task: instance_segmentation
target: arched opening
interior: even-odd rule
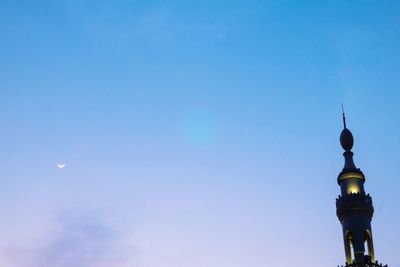
[[[354,258],[352,234],[351,233],[347,231],[344,238],[345,247],[346,261],[347,264],[351,264]]]
[[[374,255],[374,251],[372,237],[371,231],[367,229],[365,232],[364,237],[365,243],[365,251],[369,253],[368,254],[370,257],[372,262],[376,261],[375,260]]]

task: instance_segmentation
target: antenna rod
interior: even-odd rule
[[[344,128],[346,129],[346,121],[344,109],[343,104],[341,105],[342,107],[342,115]]]

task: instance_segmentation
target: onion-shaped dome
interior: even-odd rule
[[[352,149],[354,142],[353,136],[351,132],[351,131],[346,128],[345,127],[341,133],[340,138],[341,147],[342,146],[344,150],[349,151]]]

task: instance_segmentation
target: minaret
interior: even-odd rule
[[[345,160],[344,168],[339,174],[337,180],[341,190],[341,194],[336,200],[337,215],[342,225],[346,262],[346,266],[380,266],[375,260],[371,223],[374,211],[371,196],[365,193],[364,187],[365,177],[362,171],[355,166],[353,159],[353,152],[351,151],[354,141],[352,133],[347,129],[345,115],[343,111],[343,120],[344,128],[340,136],[340,143],[345,152],[343,153]]]

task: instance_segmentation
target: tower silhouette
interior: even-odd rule
[[[354,143],[353,135],[350,130],[346,128],[346,119],[343,111],[343,120],[344,128],[340,136],[340,142],[342,147],[345,151],[343,154],[345,161],[344,168],[339,174],[337,180],[341,190],[341,194],[336,200],[336,206],[337,216],[342,225],[346,262],[345,266],[358,267],[371,266],[384,267],[375,260],[375,256],[371,224],[374,211],[371,195],[365,193],[364,187],[365,177],[362,171],[354,165],[352,148]]]

